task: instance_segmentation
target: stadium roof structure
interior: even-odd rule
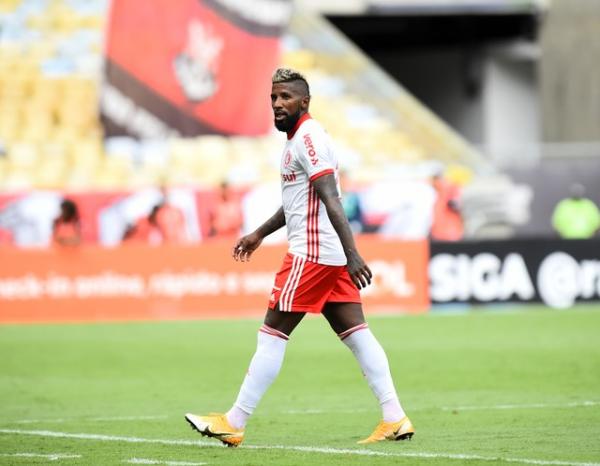
[[[488,160],[472,145],[383,70],[358,47],[328,21],[320,16],[308,13],[298,12],[294,15],[289,32],[299,40],[299,48],[296,52],[290,51],[286,54],[290,66],[304,68],[309,65],[317,73],[308,72],[309,79],[313,78],[315,88],[326,87],[331,95],[324,95],[335,109],[347,108],[345,118],[336,113],[335,118],[331,118],[328,110],[316,116],[327,123],[328,131],[338,127],[337,121],[348,119],[355,121],[357,105],[345,105],[357,99],[363,104],[358,106],[363,115],[354,131],[344,131],[345,140],[353,141],[358,146],[364,144],[369,134],[376,134],[367,152],[398,152],[398,161],[407,162],[437,161],[446,164],[461,164],[483,174],[494,171]],[[331,80],[326,77],[334,77],[343,88],[343,92],[331,92]],[[381,132],[367,130],[375,121],[380,122],[381,127],[391,129]],[[315,112],[321,109],[320,98],[310,104]],[[403,140],[408,143],[403,151]],[[346,130],[346,123],[339,128]],[[365,120],[365,112],[371,115]]]

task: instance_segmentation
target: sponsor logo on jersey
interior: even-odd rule
[[[296,176],[295,172],[290,172],[292,173],[285,174],[281,174],[282,180],[284,182],[291,182],[296,181]]]
[[[304,138],[304,143],[308,153],[311,162],[313,166],[317,164],[318,163],[318,159],[310,134],[306,134],[302,137]]]

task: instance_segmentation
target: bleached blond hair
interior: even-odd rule
[[[272,77],[272,84],[280,83],[284,83],[298,81],[302,82],[306,88],[306,94],[310,95],[309,85],[306,79],[302,74],[295,70],[288,68],[278,68],[274,73]]]

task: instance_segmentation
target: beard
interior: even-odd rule
[[[300,108],[293,114],[287,115],[284,119],[280,120],[274,120],[274,124],[277,129],[282,132],[288,132],[292,130],[298,121],[300,117]]]

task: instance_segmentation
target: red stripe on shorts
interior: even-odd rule
[[[301,277],[304,266],[305,260],[298,256],[293,256],[292,265],[290,272],[280,295],[279,304],[280,311],[291,312],[292,308],[293,298]]]

